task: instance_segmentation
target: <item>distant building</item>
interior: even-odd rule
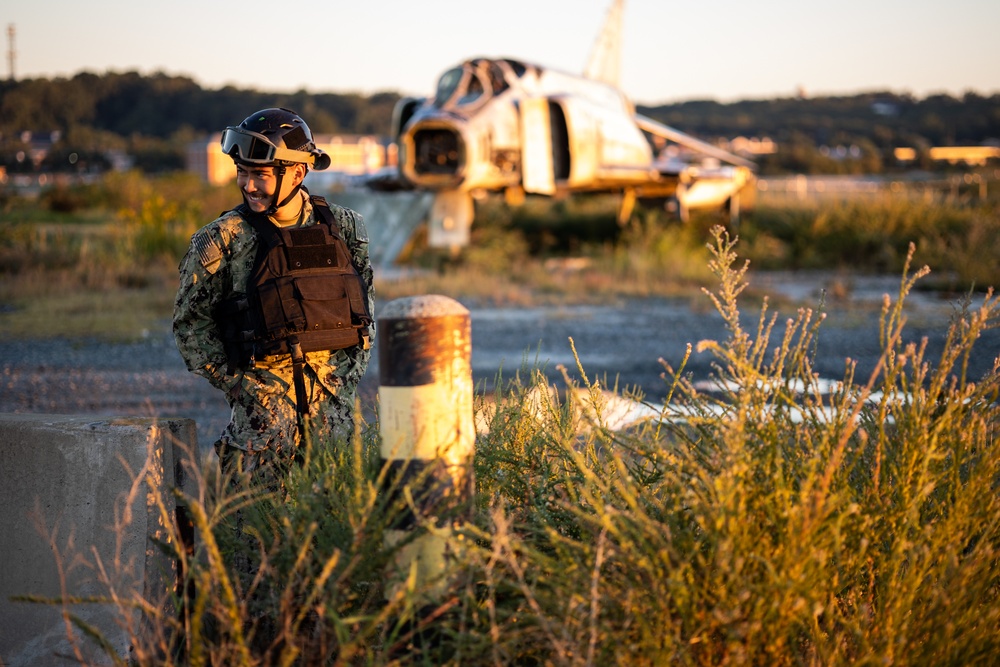
[[[1000,159],[1000,148],[991,146],[955,146],[953,147],[934,147],[929,150],[929,154],[932,160],[939,161],[945,161],[951,164],[985,165],[989,159]]]
[[[872,112],[877,115],[890,117],[899,115],[899,107],[895,104],[891,102],[878,101],[872,103],[871,108]]]
[[[396,146],[371,135],[316,135],[315,140],[318,147],[331,157],[331,166],[325,173],[355,176],[374,174],[387,166],[396,165]],[[236,177],[231,158],[222,153],[220,143],[221,133],[215,133],[206,140],[195,141],[189,144],[186,153],[186,166],[188,170],[198,174],[210,184],[217,185],[228,183]]]
[[[227,183],[235,178],[235,173],[232,160],[221,151],[221,133],[215,133],[206,140],[196,140],[188,144],[186,152],[186,169],[197,174],[210,184],[219,185]]]
[[[133,157],[123,150],[112,149],[105,151],[103,155],[108,161],[113,171],[127,171],[133,168],[135,162]]]
[[[938,162],[946,162],[953,165],[958,164],[966,164],[972,166],[979,166],[984,165],[990,160],[1000,159],[1000,147],[992,146],[949,146],[947,147],[933,147],[928,150],[928,155],[931,160]],[[894,149],[894,158],[900,162],[911,162],[916,160],[918,156],[917,150],[910,147],[901,147]]]
[[[728,142],[728,150],[738,155],[753,157],[763,155],[774,154],[777,150],[777,144],[771,139],[767,137],[758,138],[738,136]]]
[[[23,131],[19,133],[19,141],[25,148],[16,152],[15,158],[18,163],[29,162],[34,170],[39,170],[43,162],[48,156],[53,147],[61,138],[61,133],[57,130],[49,132],[39,132]]]
[[[371,174],[376,172],[390,164],[388,146],[375,136],[367,135],[316,135],[317,146],[328,154],[331,159],[330,171],[355,176]],[[391,155],[395,157],[395,151],[391,151]]]

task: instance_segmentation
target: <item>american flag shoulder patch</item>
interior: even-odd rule
[[[200,262],[205,269],[211,273],[213,273],[222,257],[222,252],[217,242],[207,232],[196,235],[193,241],[194,246],[199,256]]]

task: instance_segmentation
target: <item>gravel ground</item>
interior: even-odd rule
[[[576,378],[576,366],[568,339],[572,338],[589,378],[642,389],[650,401],[659,401],[665,390],[659,358],[677,367],[688,345],[704,339],[726,339],[722,321],[705,296],[693,300],[645,299],[604,306],[574,305],[521,308],[480,308],[472,305],[473,375],[479,387],[491,387],[501,367],[506,378],[526,365],[542,367],[550,378],[559,381],[561,364]],[[220,394],[202,379],[187,372],[164,321],[162,329],[133,344],[111,344],[86,340],[0,341],[0,412],[173,417],[188,417],[196,420],[200,445],[208,449],[228,420],[228,409]],[[828,300],[828,315],[818,337],[816,371],[825,378],[842,379],[846,357],[859,361],[858,378],[864,378],[875,367],[880,351],[878,331],[879,309],[883,294],[897,294],[898,278],[856,278],[846,282],[830,274],[766,274],[749,277],[754,287],[770,293],[780,320],[771,341],[778,341],[784,320],[795,316],[795,301],[815,308],[821,289],[840,296]],[[915,294],[907,299],[907,340],[928,339],[929,358],[937,360],[955,304],[933,295]],[[1000,329],[992,329],[981,338],[969,369],[974,379],[988,372],[1000,351]],[[360,388],[363,404],[372,406],[377,387],[377,354]],[[693,354],[687,369],[699,380],[712,372],[709,353]],[[743,325],[755,332],[757,312]]]

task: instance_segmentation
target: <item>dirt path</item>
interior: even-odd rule
[[[480,388],[491,388],[501,368],[505,379],[524,367],[540,367],[554,382],[561,383],[559,366],[565,366],[573,378],[579,377],[569,339],[573,340],[589,379],[642,389],[650,401],[660,401],[665,390],[660,358],[676,367],[681,362],[687,345],[706,339],[725,340],[727,333],[719,316],[704,296],[694,300],[636,300],[604,306],[569,305],[511,309],[471,307],[474,378]],[[0,341],[0,412],[75,414],[102,416],[175,416],[195,418],[201,446],[208,448],[228,421],[228,409],[221,396],[206,381],[187,372],[164,322],[162,329],[136,343],[116,345],[92,341],[55,340],[46,342]],[[867,377],[880,357],[878,322],[882,295],[898,292],[898,278],[854,279],[845,287],[832,275],[770,274],[750,281],[773,297],[779,317],[772,343],[779,341],[784,321],[796,315],[793,300],[815,308],[821,288],[838,297],[829,299],[827,318],[819,332],[815,369],[823,378],[842,379],[847,357],[858,361],[858,378]],[[907,340],[928,339],[928,358],[938,360],[954,305],[938,297],[916,294],[907,300]],[[988,372],[1000,350],[1000,328],[985,333],[969,366],[972,378]],[[361,387],[362,403],[374,406],[378,374],[375,356]],[[697,380],[709,377],[713,359],[708,353],[693,354],[687,368]],[[748,312],[744,327],[755,334],[757,314]]]

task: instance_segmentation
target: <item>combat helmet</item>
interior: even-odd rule
[[[275,192],[279,192],[286,167],[297,162],[321,171],[331,165],[330,157],[316,146],[311,131],[305,121],[293,111],[283,108],[267,108],[251,114],[237,126],[228,126],[222,134],[221,141],[222,151],[231,157],[237,164],[274,167],[277,180]],[[273,202],[267,213],[271,214],[290,200],[299,192],[297,187],[281,202]]]

